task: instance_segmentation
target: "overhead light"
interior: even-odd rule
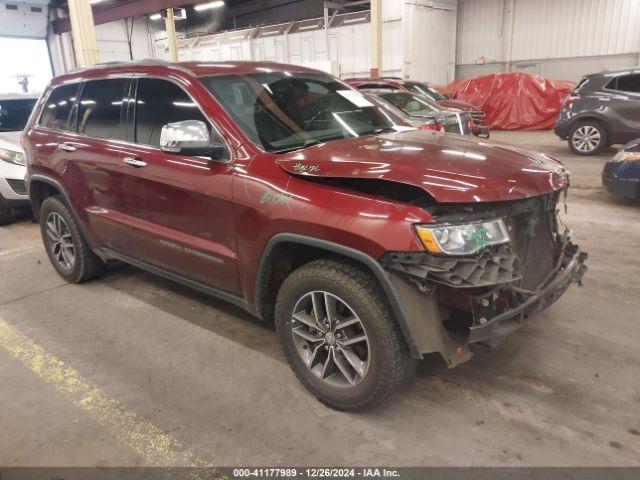
[[[354,17],[346,19],[343,22],[343,24],[350,24],[364,21],[366,20],[366,16],[361,16],[359,17]]]
[[[162,17],[160,13],[156,13],[149,16],[150,21],[151,20],[160,20]]]
[[[225,4],[224,0],[217,0],[212,2],[196,5],[193,10],[200,11],[223,7]]]
[[[97,4],[102,2],[106,0],[90,0],[90,4]]]
[[[318,28],[318,24],[313,24],[309,25],[305,25],[298,27],[298,30],[301,31],[305,31],[309,30],[316,29]]]

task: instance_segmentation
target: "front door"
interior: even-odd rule
[[[222,141],[210,122],[202,113],[196,102],[176,83],[159,79],[139,79],[135,101],[134,144],[127,144],[123,151],[123,162],[129,169],[126,184],[127,209],[132,237],[126,253],[153,265],[233,293],[239,293],[236,250],[234,212],[231,195],[232,189],[232,164],[227,161],[215,161],[204,158],[167,153],[160,150],[160,133],[163,125],[186,120],[200,120],[209,125],[215,141]]]

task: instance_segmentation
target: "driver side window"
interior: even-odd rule
[[[201,112],[197,105],[186,92],[174,83],[159,79],[139,79],[137,88],[135,122],[136,142],[142,144],[160,148],[160,135],[163,125],[188,120],[196,120],[204,122],[209,128],[213,142],[222,143],[221,139],[215,130],[211,128],[210,123]]]

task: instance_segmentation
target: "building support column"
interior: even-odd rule
[[[177,63],[178,59],[177,45],[175,23],[173,8],[166,9],[165,23],[168,43],[172,62]]]
[[[79,67],[87,67],[99,63],[99,57],[97,45],[93,15],[90,2],[86,0],[69,0],[68,2],[72,36],[75,49],[77,63]]]
[[[379,78],[382,68],[382,14],[381,10],[382,4],[382,0],[371,0],[371,24],[372,36],[371,49],[372,53],[370,77],[375,78]]]
[[[516,4],[516,0],[508,0],[509,9],[508,14],[508,33],[506,53],[506,72],[511,72],[512,68],[512,51],[513,47],[514,25],[514,20]]]

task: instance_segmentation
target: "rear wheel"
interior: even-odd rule
[[[584,156],[589,155],[594,155],[600,152],[608,146],[606,132],[602,124],[596,121],[584,121],[573,125],[570,129],[568,142],[571,149],[575,154]]]
[[[284,282],[279,292],[276,307],[276,325],[281,344],[287,360],[301,382],[321,401],[331,407],[342,410],[356,410],[368,408],[385,400],[398,390],[413,374],[416,363],[409,352],[396,322],[383,294],[374,278],[360,267],[332,260],[319,260],[310,263],[293,272]]]
[[[40,211],[40,220],[41,232],[46,251],[56,271],[66,280],[73,283],[80,283],[95,278],[106,271],[106,264],[95,255],[81,235],[75,219],[65,204],[57,197],[48,197],[42,204]]]

